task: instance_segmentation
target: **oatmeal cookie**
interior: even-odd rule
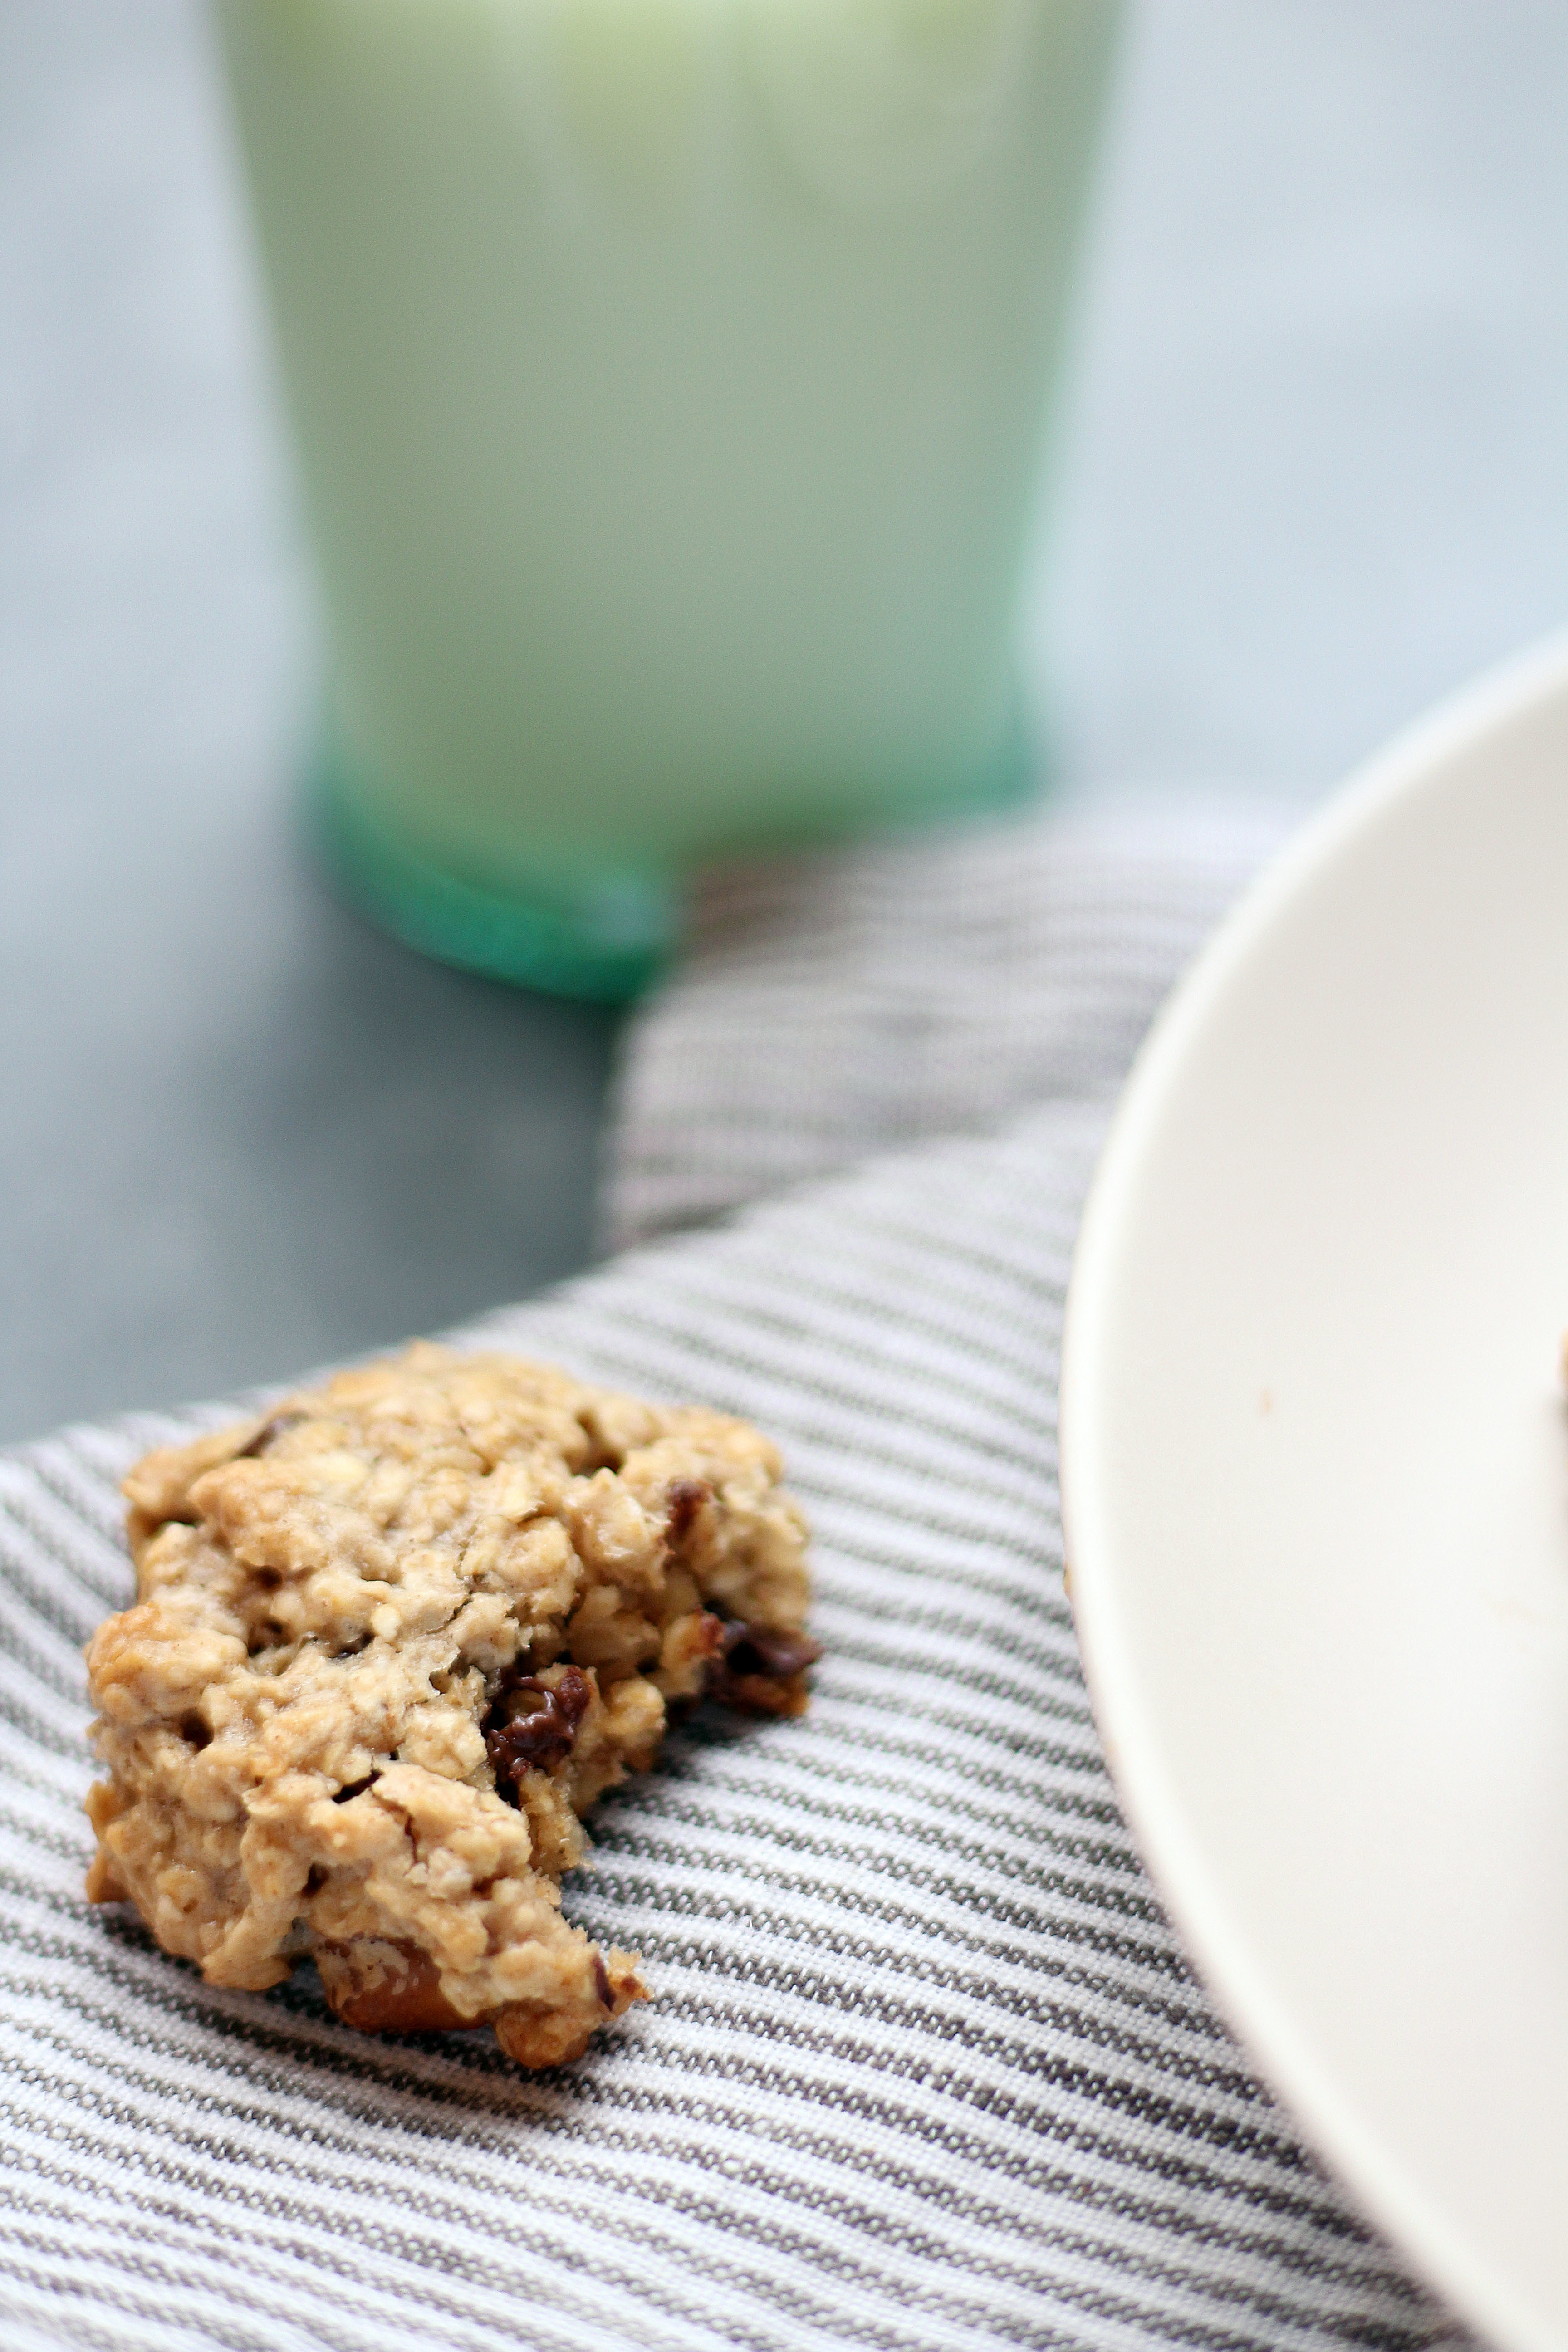
[[[265,1989],[313,1958],[335,2013],[371,2032],[491,2024],[508,2053],[531,2067],[579,2056],[595,2029],[646,1996],[636,1955],[596,1948],[561,1916],[559,1879],[584,1853],[578,1818],[604,1790],[653,1759],[671,1706],[707,1690],[772,1714],[799,1713],[816,1646],[802,1632],[809,1598],[802,1516],[780,1488],[775,1449],[746,1423],[701,1409],[647,1406],[536,1365],[422,1345],[290,1398],[264,1419],[148,1455],[124,1480],[139,1600],[100,1629],[88,1651],[97,1748],[109,1775],[88,1798],[100,1845],[88,1882],[94,1901],[132,1900],[161,1945],[220,1985]]]

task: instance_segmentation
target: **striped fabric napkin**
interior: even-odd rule
[[[234,1409],[73,1429],[0,1463],[0,1745],[4,1759],[0,2311],[10,2347],[576,2352],[980,2352],[980,2347],[1457,2347],[1466,2340],[1352,2215],[1228,2038],[1173,1941],[1121,1823],[1086,1701],[1062,1587],[1054,1452],[1055,1370],[1074,1225],[1111,1092],[1159,993],[1266,844],[1267,824],[1213,814],[1152,821],[1040,818],[715,882],[685,971],[633,1028],[609,1214],[621,1237],[689,1226],[462,1336],[552,1356],[591,1378],[733,1408],[776,1433],[816,1524],[822,1663],[811,1713],[799,1722],[690,1721],[654,1772],[606,1802],[570,1908],[594,1932],[641,1948],[654,1996],[575,2068],[524,2077],[484,2035],[370,2042],[337,2025],[308,1977],[264,1996],[207,1989],[120,1913],[86,1907],[82,1639],[128,1590],[114,1481],[138,1451]]]
[[[878,1152],[934,1138],[986,1131],[1035,1105],[1114,1098],[1140,1039],[1170,985],[1238,890],[1284,837],[1290,819],[1282,807],[1235,796],[1046,814],[713,874],[699,899],[681,974],[639,1016],[624,1059],[607,1209],[607,1240],[615,1247],[701,1221]]]

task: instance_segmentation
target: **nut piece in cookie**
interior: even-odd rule
[[[219,1984],[264,1989],[312,1958],[336,2014],[372,2032],[489,2024],[520,2063],[544,2067],[581,2055],[594,2032],[646,1995],[635,1954],[600,1950],[561,1916],[559,1878],[584,1852],[579,1818],[605,1790],[653,1760],[670,1707],[708,1692],[768,1715],[799,1714],[817,1647],[803,1631],[809,1598],[802,1515],[781,1487],[775,1449],[745,1423],[703,1409],[647,1406],[532,1364],[422,1346],[292,1397],[264,1419],[148,1455],[124,1480],[138,1600],[100,1629],[88,1651],[96,1747],[108,1773],[87,1801],[99,1841],[89,1895],[133,1903],[159,1942]]]

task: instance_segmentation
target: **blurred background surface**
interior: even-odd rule
[[[234,159],[205,19],[191,0],[11,0],[0,16],[0,1439],[30,1435],[61,1419],[220,1391],[439,1325],[535,1287],[584,1262],[616,1017],[494,987],[420,961],[336,908],[300,859],[291,803],[316,714],[316,632]],[[1027,601],[1025,660],[1060,795],[1201,786],[1315,797],[1421,706],[1568,614],[1568,11],[1534,0],[1144,0],[1134,7],[1082,292],[1076,358],[1057,442],[1054,525]]]

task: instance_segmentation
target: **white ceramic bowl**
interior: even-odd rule
[[[1086,1213],[1069,1298],[1062,1388],[1062,1474],[1073,1598],[1097,1712],[1125,1805],[1169,1908],[1223,2008],[1327,2160],[1413,2263],[1500,2346],[1568,2346],[1568,1428],[1559,1370],[1568,1316],[1568,639],[1514,663],[1397,742],[1327,811],[1225,927],[1154,1027],[1121,1106]]]

